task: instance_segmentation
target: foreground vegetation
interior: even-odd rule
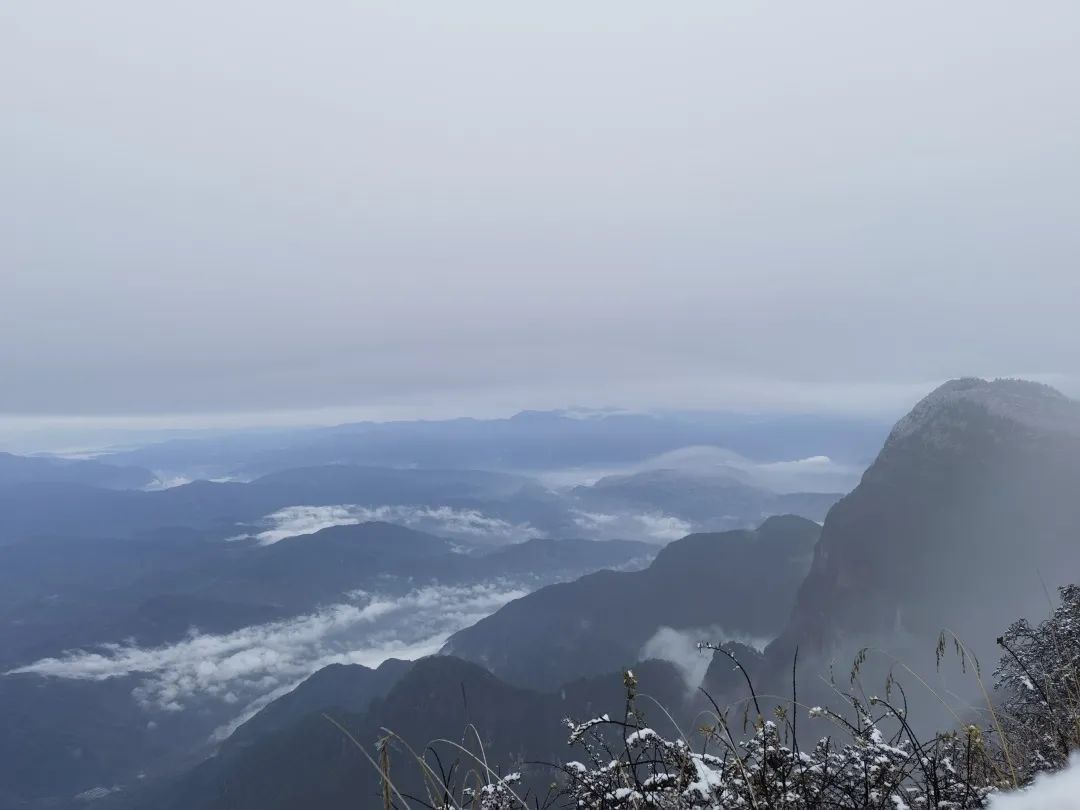
[[[959,724],[929,739],[919,737],[908,720],[909,706],[903,687],[889,676],[883,695],[867,697],[857,681],[865,655],[857,657],[847,690],[836,689],[837,707],[813,707],[800,704],[793,680],[791,697],[766,712],[749,676],[731,650],[702,644],[716,655],[726,655],[745,678],[749,694],[736,719],[714,703],[706,723],[694,731],[695,746],[684,734],[669,740],[647,725],[633,672],[625,673],[626,703],[619,717],[604,715],[582,722],[567,721],[570,743],[580,760],[548,765],[557,777],[543,797],[527,791],[520,773],[498,774],[486,762],[482,751],[445,740],[459,755],[448,764],[431,748],[411,756],[424,775],[425,795],[405,795],[396,788],[390,769],[390,748],[402,742],[389,732],[370,761],[381,773],[382,803],[385,808],[431,808],[439,810],[523,810],[527,808],[575,807],[590,810],[741,808],[788,810],[867,808],[885,810],[962,810],[986,807],[995,795],[1027,788],[1039,774],[1061,770],[1080,743],[1080,586],[1061,589],[1061,602],[1049,618],[1037,626],[1018,620],[997,640],[1003,656],[993,674],[994,690],[986,693],[986,723]],[[812,723],[828,722],[833,731],[805,746],[799,735],[800,716]],[[951,648],[981,681],[981,672],[959,641],[941,636],[938,661]]]

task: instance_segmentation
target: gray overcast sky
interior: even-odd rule
[[[1080,368],[1080,104],[1080,3],[950,0],[770,2],[372,2],[8,0],[0,14],[0,274],[0,412],[11,414],[155,414],[363,407],[416,414],[559,404],[892,409],[943,378],[964,374],[1036,374],[1074,391]]]

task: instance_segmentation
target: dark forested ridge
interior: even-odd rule
[[[337,669],[317,674],[295,691],[291,705],[273,704],[263,712],[270,716],[255,735],[240,727],[241,741],[224,745],[218,756],[206,761],[181,778],[110,802],[112,808],[137,808],[148,802],[164,810],[298,810],[305,807],[376,806],[380,787],[377,773],[342,731],[342,727],[358,741],[371,742],[391,729],[404,740],[424,743],[441,738],[484,751],[491,762],[519,768],[525,759],[557,761],[564,752],[567,732],[562,718],[618,704],[626,694],[621,672],[570,681],[552,693],[511,686],[475,664],[450,656],[423,659],[406,670],[380,700],[370,686],[379,673]],[[648,680],[655,698],[672,706],[682,701],[685,688],[681,675],[667,662],[646,661],[637,668],[640,676]],[[425,787],[405,747],[395,749],[393,764],[397,788],[408,795],[421,795]],[[535,767],[536,787],[541,790],[557,775],[553,768]],[[452,745],[435,745],[449,763],[456,755]],[[358,704],[373,700],[368,710]],[[296,703],[309,711],[294,711]]]
[[[120,465],[91,460],[21,456],[0,451],[0,487],[18,484],[41,483],[69,483],[113,489],[133,489],[148,486],[156,480],[154,474],[147,468],[129,465]]]
[[[398,468],[529,470],[630,463],[689,446],[714,445],[760,461],[776,461],[811,456],[825,451],[836,457],[854,461],[870,458],[886,432],[886,425],[877,420],[790,415],[771,416],[685,412],[646,414],[596,411],[583,414],[554,411],[526,411],[505,419],[455,419],[438,421],[364,422],[317,429],[267,431],[206,438],[175,439],[109,455],[108,461],[168,470],[199,469],[204,476],[242,475],[249,477],[285,469],[341,463]]]
[[[789,516],[769,518],[758,529],[689,536],[665,546],[647,569],[635,572],[599,572],[575,581],[544,588],[512,603],[449,639],[445,652],[476,661],[507,680],[536,688],[550,688],[577,675],[598,673],[631,665],[639,658],[644,644],[662,627],[699,629],[703,633],[725,633],[735,638],[771,638],[787,621],[798,587],[808,568],[820,527],[811,521]]]

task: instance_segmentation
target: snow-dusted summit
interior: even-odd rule
[[[1080,403],[1067,397],[1049,385],[1018,379],[997,379],[988,381],[978,378],[961,378],[943,384],[924,398],[904,417],[895,425],[886,443],[886,448],[917,433],[932,434],[925,437],[931,440],[948,425],[948,416],[958,414],[965,406],[977,408],[987,414],[1032,430],[1080,436]]]

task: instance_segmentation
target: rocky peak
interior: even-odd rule
[[[826,647],[838,637],[860,635],[877,639],[901,626],[925,641],[948,625],[976,647],[1016,618],[1045,603],[1042,580],[1050,587],[1072,579],[1080,562],[1080,502],[1075,495],[1080,478],[1080,404],[1047,386],[1020,380],[967,379],[950,381],[925,397],[895,426],[878,457],[855,490],[830,510],[785,637],[789,645],[802,641]]]
[[[885,449],[919,433],[935,434],[955,420],[961,413],[977,411],[1034,430],[1080,436],[1080,403],[1070,399],[1048,385],[1019,379],[997,379],[988,381],[978,378],[960,378],[945,383],[926,396],[904,417],[895,425],[886,442]]]

